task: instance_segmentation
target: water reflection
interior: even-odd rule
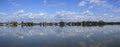
[[[41,26],[25,27],[23,28],[20,26],[15,27],[3,26],[0,27],[0,47],[120,47],[120,36],[119,38],[120,34],[120,26],[116,25],[112,26],[108,26],[100,27],[95,26],[97,27],[89,27],[73,26],[67,26],[63,27],[55,26],[47,26],[43,27]]]

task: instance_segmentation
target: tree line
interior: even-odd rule
[[[24,26],[33,26],[37,25],[42,26],[58,26],[62,27],[67,26],[98,26],[111,25],[120,25],[120,22],[105,22],[101,20],[99,21],[89,21],[75,22],[66,22],[62,21],[58,22],[41,22],[37,23],[31,22],[23,22],[23,21],[20,23],[19,23],[16,21],[15,21],[8,23],[2,23],[1,21],[0,26],[8,26],[6,25],[14,26],[15,27],[19,25]]]

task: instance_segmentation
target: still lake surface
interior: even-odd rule
[[[0,47],[120,47],[120,25],[107,25],[102,27],[96,26],[87,27],[77,26],[66,26],[62,27],[56,26],[47,26],[43,27],[41,26],[25,27],[17,26],[19,27],[4,26],[0,26]]]

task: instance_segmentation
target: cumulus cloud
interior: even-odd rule
[[[92,3],[100,3],[102,1],[100,0],[89,0],[91,4]]]
[[[80,1],[82,2],[79,2],[78,6],[81,6],[79,7],[84,6],[86,5],[86,2],[84,1]]]
[[[46,14],[44,13],[31,13],[27,16],[30,18],[34,18],[32,19],[37,18],[46,18]]]
[[[79,4],[78,2],[79,6],[85,6],[86,4],[90,4],[89,8],[97,7],[101,8],[105,8],[112,9],[114,6],[111,4],[106,1],[108,0],[83,0],[85,1],[81,1]]]
[[[14,16],[21,16],[19,15],[24,14],[24,10],[20,10],[18,11],[13,13]]]
[[[80,13],[80,12],[64,11],[61,11],[56,14],[58,15],[55,15],[55,17],[59,22],[61,20],[69,22],[70,21],[75,21],[73,22],[78,21],[97,21],[101,20],[105,21],[120,21],[120,20],[116,20],[120,18],[120,16],[116,16],[109,14],[96,15],[92,12],[89,10],[87,10]],[[108,19],[109,19],[110,20],[108,20]]]
[[[93,8],[102,9],[108,9],[114,12],[115,14],[116,12],[119,13],[120,11],[119,12],[120,8],[120,7],[116,6],[118,5],[120,1],[119,0],[113,3],[108,2],[108,0],[84,0],[78,3],[79,8],[80,7],[83,6],[87,6],[89,10],[90,9],[95,9]],[[89,4],[89,6],[86,5]]]
[[[0,13],[0,22],[3,22],[7,20],[6,18],[8,17],[7,13]]]
[[[116,0],[116,2],[112,3],[112,4],[107,1],[109,0],[86,0],[91,4],[93,4],[90,6],[93,6],[89,8],[91,8],[96,7],[106,9],[112,10],[114,13],[120,13],[120,7],[116,6],[119,4],[120,0]]]
[[[60,20],[67,21],[72,21],[76,20],[75,16],[78,15],[78,12],[68,11],[61,11],[57,12],[57,14],[55,15],[55,19],[58,21],[62,21]]]
[[[48,22],[54,22],[61,21],[62,20],[67,22],[72,21],[76,22],[74,21],[78,22],[76,21],[97,21],[101,20],[106,21],[120,21],[120,20],[117,19],[120,19],[120,16],[117,16],[111,15],[107,13],[106,13],[102,15],[95,15],[92,11],[88,10],[81,12],[66,11],[60,11],[56,13],[51,15],[46,13],[28,13],[30,12],[26,13],[25,14],[24,10],[20,10],[18,11],[13,13],[13,15],[9,16],[7,15],[9,14],[4,13],[0,13],[0,16],[4,16],[2,17],[0,17],[0,21],[26,21],[41,22],[41,21]]]
[[[89,10],[87,10],[83,12],[83,15],[88,15],[86,16],[93,15],[95,14]]]
[[[13,13],[13,16],[20,17],[33,18],[45,17],[47,15],[44,13],[25,13],[24,10],[20,10],[18,11]]]
[[[53,3],[45,5],[48,7],[54,7],[63,6],[67,4],[63,2],[56,2],[58,3]]]
[[[98,6],[104,8],[112,8],[113,6],[113,5],[108,3],[107,0],[88,0],[90,4],[92,4],[94,6]]]
[[[78,14],[76,12],[68,11],[61,11],[57,12],[57,14],[62,16],[73,15]]]
[[[3,17],[8,15],[5,13],[0,13],[0,17]]]
[[[113,10],[115,12],[120,13],[120,8]]]

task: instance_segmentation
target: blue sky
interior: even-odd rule
[[[110,21],[120,21],[119,19],[120,17],[120,0],[0,0],[0,14],[1,18],[0,16],[0,21],[34,21],[38,22],[43,21],[58,21],[62,20],[67,21],[89,21],[87,20],[95,21],[99,20]]]

